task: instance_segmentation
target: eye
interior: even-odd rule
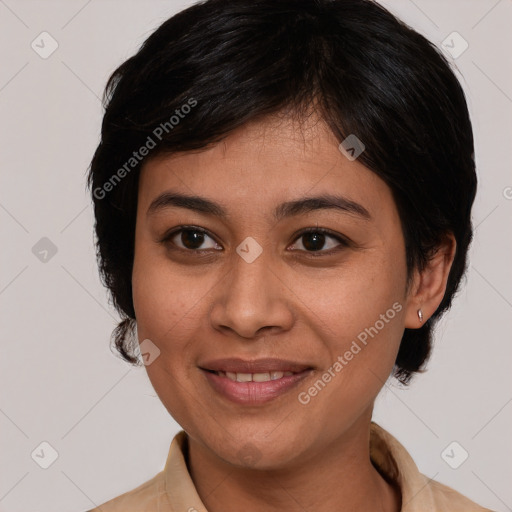
[[[296,240],[304,240],[300,243],[305,249],[298,248],[300,250],[304,250],[309,253],[319,252],[323,254],[308,254],[311,256],[317,256],[330,254],[350,245],[348,241],[340,235],[333,234],[327,229],[314,227],[316,228],[308,228],[300,232]]]
[[[167,245],[171,245],[180,250],[195,252],[211,249],[216,249],[220,247],[215,241],[204,229],[193,226],[181,226],[180,229],[176,229],[165,235],[161,241]],[[205,242],[209,239],[210,243],[204,246]]]
[[[213,249],[216,250],[222,250],[221,246],[210,236],[206,230],[195,226],[180,226],[179,228],[173,229],[170,233],[166,233],[160,241],[172,250],[177,250],[186,251],[190,253],[199,253]],[[302,230],[295,238],[296,241],[294,245],[299,245],[298,249],[291,246],[293,251],[298,250],[309,253],[308,256],[318,256],[327,255],[349,246],[350,242],[342,236],[338,234],[334,234],[329,230],[322,228],[315,227]],[[298,240],[302,240],[300,244],[296,244]]]

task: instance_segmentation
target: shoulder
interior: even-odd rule
[[[408,451],[393,435],[372,420],[370,434],[370,449],[371,459],[374,464],[387,479],[399,487],[402,497],[402,512],[494,512],[479,505],[454,489],[421,473]]]
[[[153,512],[161,510],[172,511],[178,508],[176,505],[181,503],[176,495],[176,487],[184,486],[190,490],[194,484],[187,478],[188,472],[183,453],[186,442],[186,433],[181,429],[174,437],[171,443],[164,469],[149,480],[135,488],[118,496],[87,512]]]
[[[87,512],[153,512],[160,509],[160,505],[163,505],[162,500],[166,497],[165,489],[165,485],[163,472],[160,472],[151,479],[145,482],[134,489],[120,495]]]
[[[431,491],[433,500],[436,506],[435,510],[455,512],[494,512],[489,509],[482,507],[454,489],[446,485],[431,479],[428,485]],[[430,480],[425,475],[423,475],[426,480]]]

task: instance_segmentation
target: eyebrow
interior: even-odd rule
[[[318,210],[331,209],[358,216],[365,220],[371,220],[372,218],[368,210],[360,204],[345,197],[331,194],[323,194],[318,196],[301,198],[296,200],[285,202],[277,206],[273,212],[273,216],[276,221],[293,216],[307,213]],[[168,191],[161,194],[152,201],[147,211],[146,215],[151,215],[163,210],[176,207],[183,208],[198,212],[216,216],[222,219],[227,219],[229,216],[225,208],[219,204],[203,197]]]

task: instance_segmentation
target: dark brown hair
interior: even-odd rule
[[[102,280],[123,320],[112,334],[117,350],[128,362],[137,363],[127,336],[135,323],[131,282],[139,170],[144,162],[159,154],[198,149],[219,141],[245,122],[287,109],[301,119],[313,106],[341,143],[349,134],[355,134],[367,147],[358,160],[385,181],[391,188],[401,219],[406,248],[408,278],[415,268],[422,269],[447,232],[452,232],[458,245],[443,299],[438,309],[420,329],[405,329],[393,373],[404,385],[426,363],[431,351],[433,326],[450,305],[466,269],[467,250],[472,238],[471,209],[477,189],[472,129],[463,90],[443,55],[429,41],[371,0],[209,0],[195,4],[167,20],[144,42],[139,51],[116,69],[106,85],[101,141],[93,157],[88,178],[94,204],[97,254]],[[151,147],[146,157],[137,152],[142,146]]]

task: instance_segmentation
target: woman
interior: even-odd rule
[[[137,365],[140,357],[164,406],[183,429],[172,441],[165,469],[151,480],[94,510],[104,511],[357,510],[425,512],[486,510],[452,489],[421,474],[402,444],[372,420],[373,403],[390,373],[405,384],[424,366],[430,354],[433,326],[450,305],[464,272],[472,231],[470,216],[476,188],[472,130],[463,91],[444,58],[429,42],[377,4],[366,0],[206,0],[171,17],[110,77],[101,139],[88,176],[95,207],[98,256],[102,277],[123,319],[114,334],[117,349],[126,360]]]

